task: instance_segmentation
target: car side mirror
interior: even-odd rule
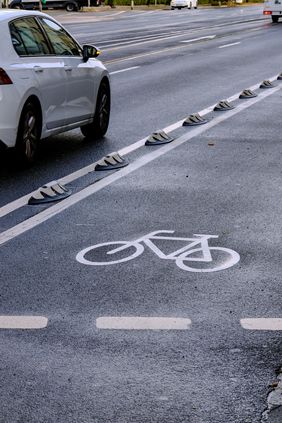
[[[87,62],[89,58],[95,58],[99,56],[101,52],[98,48],[92,45],[83,45],[83,61],[86,62]]]

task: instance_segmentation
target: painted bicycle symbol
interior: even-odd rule
[[[196,272],[213,272],[226,269],[236,264],[240,259],[239,254],[233,250],[224,247],[208,246],[208,240],[219,236],[215,235],[194,234],[194,238],[185,238],[161,235],[164,234],[172,234],[176,231],[168,230],[162,230],[149,233],[136,240],[130,241],[125,241],[107,242],[91,246],[84,249],[77,254],[76,259],[79,262],[86,265],[99,266],[113,265],[129,261],[134,259],[142,254],[144,250],[144,245],[146,246],[161,259],[170,260],[174,260],[177,266],[185,271]],[[163,241],[178,241],[185,242],[185,245],[173,252],[166,254],[156,245],[157,240],[158,242]],[[122,253],[122,258],[119,254]]]

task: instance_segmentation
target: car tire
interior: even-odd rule
[[[272,22],[274,23],[278,23],[279,17],[277,16],[272,16]]]
[[[108,128],[110,116],[111,101],[110,94],[110,90],[109,86],[107,82],[103,81],[99,88],[97,99],[96,107],[93,121],[92,123],[81,127],[81,131],[84,136],[88,138],[98,138],[103,137],[106,133]]]
[[[77,11],[77,6],[73,3],[67,3],[65,6],[65,10],[68,12],[72,12]]]
[[[172,7],[171,6],[171,10],[174,10],[176,8]]]
[[[37,152],[40,138],[41,130],[41,121],[40,117],[38,113],[38,107],[31,101],[26,103],[22,111],[19,124],[16,143],[16,152],[19,163],[26,166],[30,165],[34,162]]]

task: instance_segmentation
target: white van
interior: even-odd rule
[[[282,0],[265,0],[264,3],[264,7],[263,14],[266,15],[270,15],[274,23],[278,22],[280,16],[281,18],[282,16]]]
[[[171,8],[171,10],[184,8],[193,9],[191,8],[197,9],[198,5],[198,0],[171,0],[170,6]]]

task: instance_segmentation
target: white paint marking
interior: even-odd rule
[[[110,71],[110,75],[116,74],[132,70],[140,68],[140,66],[133,66],[135,67],[126,68],[124,69],[111,72]]]
[[[96,319],[96,327],[99,329],[129,330],[185,330],[190,329],[191,325],[191,320],[187,318],[177,318],[155,317],[112,317],[104,316]]]
[[[219,237],[216,235],[194,234],[194,238],[188,238],[169,236],[163,234],[173,234],[174,230],[159,230],[147,234],[138,239],[129,241],[115,241],[98,244],[85,248],[78,253],[76,257],[77,261],[85,265],[100,266],[111,265],[125,262],[134,259],[142,254],[144,250],[144,244],[161,259],[174,260],[176,265],[183,270],[193,272],[210,272],[224,270],[236,264],[241,259],[238,253],[230,249],[222,247],[214,247],[208,245],[208,239]],[[110,250],[106,253],[113,256],[113,260],[101,261],[95,261],[84,258],[90,251],[97,250],[106,246]],[[153,241],[159,239],[170,241],[181,241],[182,247],[166,255]],[[220,251],[220,255],[224,255],[225,261],[220,258],[219,262],[212,263],[213,259],[211,252],[215,250]],[[129,251],[135,247],[135,251],[132,255],[132,251],[128,256],[118,259],[114,254],[124,250]],[[210,267],[194,267],[196,263],[209,263]],[[201,257],[190,256],[195,250],[195,246],[197,251],[201,251]],[[184,241],[188,242],[183,246]]]
[[[102,50],[104,45],[112,42],[115,43],[120,42],[121,46],[124,42],[131,41],[141,41],[145,39],[150,39],[153,37],[158,37],[172,35],[177,34],[180,32],[181,32],[182,35],[186,34],[182,32],[181,31],[169,31],[171,32],[161,33],[157,33],[159,34],[154,33],[147,35],[130,37],[122,38],[116,38],[103,41],[101,41],[99,42],[99,46]],[[93,37],[97,34],[93,33]]]
[[[123,14],[127,11],[126,10],[124,11],[120,11],[113,13],[115,14],[110,14],[101,16],[101,18],[107,17],[106,18],[110,17],[111,18],[121,14]]]
[[[241,325],[244,329],[251,330],[257,330],[278,331],[282,331],[282,318],[248,318],[244,319],[240,320]]]
[[[240,42],[234,42],[236,43],[232,43],[224,45],[217,47],[220,49],[229,47],[234,46],[242,43]]]
[[[40,316],[0,316],[0,329],[41,329],[47,327],[48,322],[48,318]]]
[[[205,36],[193,39],[181,41],[181,43],[189,43],[203,40],[208,39],[213,39],[217,36],[216,35],[212,35],[210,36]]]
[[[0,218],[26,205],[29,199],[37,190],[30,193],[19,198],[5,205],[0,208]],[[98,161],[97,161],[74,172],[64,177],[57,179],[62,184],[67,184],[72,182],[75,180],[80,178],[93,171]],[[147,140],[148,136],[146,137],[118,151],[121,156],[128,154],[144,146],[145,141]],[[170,133],[172,131],[181,127],[185,118],[170,125],[163,129],[166,133]],[[215,104],[214,104],[198,112],[200,115],[204,116],[209,113],[213,111]],[[239,92],[228,98],[227,101],[230,102],[236,100],[239,96],[241,92]],[[260,83],[252,86],[249,89],[253,91],[259,88]],[[277,75],[266,79],[273,81],[277,79]],[[253,104],[249,100],[247,104]],[[261,93],[259,99],[262,95]],[[273,93],[273,90],[270,91]],[[0,238],[1,241],[1,235]]]
[[[143,15],[147,15],[158,12],[155,10],[151,11],[147,11],[143,12],[144,11],[137,11],[136,9],[136,14],[133,14],[129,16],[132,17],[138,17]]]
[[[141,40],[134,43],[128,42],[123,42],[119,44],[109,45],[104,45],[103,50],[106,51],[113,51],[118,50],[125,47],[125,43],[126,44],[130,45],[130,47],[135,46],[142,44],[153,43],[151,42],[161,41],[167,39],[171,40],[171,39],[183,37],[184,34],[172,35],[168,34],[160,37],[157,35],[149,40],[145,40],[139,39]],[[174,47],[145,54],[131,57],[143,57],[147,55],[158,54],[156,53],[161,52],[168,51],[180,48],[179,45],[178,47]],[[189,40],[185,43],[189,43],[193,41],[202,41],[216,37],[216,35],[212,36],[206,36],[197,38],[193,40]],[[116,59],[116,61],[120,62],[124,59]],[[111,63],[109,60],[108,62],[104,62],[107,63]]]

